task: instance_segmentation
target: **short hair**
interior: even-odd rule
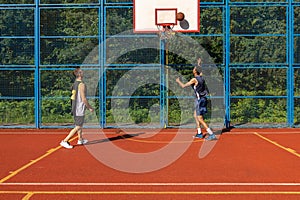
[[[80,76],[79,75],[79,71],[81,70],[80,67],[78,67],[73,71],[73,75],[76,77]]]
[[[196,71],[199,76],[202,72],[202,67],[200,66],[195,66]]]

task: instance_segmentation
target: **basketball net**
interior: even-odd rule
[[[159,33],[159,35],[161,40],[168,40],[174,37],[175,36],[175,32],[173,31],[174,25],[175,24],[161,24],[157,25],[157,26]]]

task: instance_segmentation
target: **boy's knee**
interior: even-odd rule
[[[78,131],[83,127],[79,126],[77,126],[75,127],[76,131]]]

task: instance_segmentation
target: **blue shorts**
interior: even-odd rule
[[[205,97],[201,97],[200,99],[196,99],[195,102],[195,107],[196,115],[198,116],[203,115],[207,113],[207,98]]]

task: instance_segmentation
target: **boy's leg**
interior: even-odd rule
[[[200,123],[205,127],[209,135],[209,136],[205,139],[209,141],[212,140],[217,140],[217,139],[214,133],[213,132],[208,126],[204,120],[202,115],[200,115],[199,117],[198,115]]]
[[[78,135],[78,140],[82,140],[83,139],[82,136],[82,127],[79,127],[81,128],[77,131]]]
[[[68,141],[71,139],[78,130],[79,127],[78,126],[74,126],[76,127],[72,129],[69,133],[64,140],[61,141],[60,145],[68,149],[72,149],[73,147]]]
[[[77,131],[78,137],[78,143],[76,144],[80,144],[80,145],[88,142],[87,141],[87,140],[85,141],[82,136],[82,132],[84,121],[84,116],[78,116],[76,119],[76,124],[78,127]]]
[[[77,144],[79,145],[83,145],[87,143],[89,141],[85,139],[82,137],[82,127],[78,130],[77,134],[78,132],[78,140]]]
[[[73,137],[76,132],[78,132],[79,128],[80,129],[82,128],[79,126],[75,126],[69,133],[65,139],[63,141],[67,142]]]
[[[200,116],[197,116],[199,123],[206,129],[208,129],[208,126],[204,120],[203,116],[202,115],[198,115]]]
[[[206,98],[202,98],[199,102],[199,110],[197,114],[199,115],[197,116],[199,121],[201,125],[205,128],[209,135],[206,139],[207,140],[215,140],[217,139],[213,132],[212,131],[209,127],[204,120],[203,114],[206,113],[207,113],[207,107],[206,109],[207,104],[207,100]]]
[[[200,122],[198,119],[196,112],[195,110],[194,113],[194,118],[196,123],[197,133],[200,134],[202,133],[201,129]]]

